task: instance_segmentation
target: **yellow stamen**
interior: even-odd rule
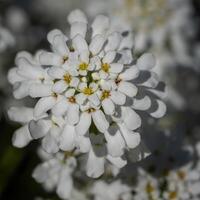
[[[82,70],[87,70],[88,68],[88,64],[84,62],[83,62],[79,64],[79,69]]]
[[[88,87],[86,87],[83,89],[83,93],[86,95],[92,95],[93,93],[93,92],[92,88]]]
[[[183,171],[178,171],[177,173],[178,177],[182,180],[184,180],[186,176],[186,173]]]
[[[115,81],[116,84],[118,85],[122,80],[118,77]]]
[[[145,189],[148,194],[152,193],[155,189],[154,188],[150,182],[148,182]]]
[[[74,96],[72,96],[68,98],[68,101],[71,103],[76,103],[76,100]]]
[[[69,74],[65,74],[63,77],[65,82],[68,84],[70,84],[70,83],[72,79],[71,75]]]
[[[105,72],[108,73],[110,68],[110,65],[108,63],[104,63],[101,65],[101,69]]]
[[[55,93],[52,93],[52,96],[56,98],[59,96]]]
[[[89,113],[90,113],[97,111],[93,108],[90,108],[86,111]]]
[[[63,64],[68,60],[68,56],[64,56],[63,59]]]
[[[173,191],[169,193],[169,199],[171,199],[172,200],[177,198],[177,192],[175,191]]]
[[[110,91],[109,91],[106,90],[102,92],[101,100],[103,100],[109,97],[110,95]]]

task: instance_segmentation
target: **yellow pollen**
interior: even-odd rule
[[[186,176],[186,173],[183,171],[178,171],[177,173],[178,177],[182,180],[184,180]]]
[[[71,103],[76,103],[76,100],[74,96],[72,96],[68,98],[68,101]]]
[[[88,64],[84,62],[83,62],[79,64],[79,69],[82,70],[87,70],[88,68]]]
[[[108,63],[104,63],[101,65],[101,69],[105,72],[108,73],[110,68],[110,65]]]
[[[109,97],[110,95],[110,91],[109,91],[106,90],[102,92],[101,100],[103,100]]]
[[[173,191],[169,193],[169,199],[172,200],[177,198],[177,192],[175,191]]]
[[[59,96],[55,93],[52,93],[52,96],[56,98]]]
[[[116,84],[118,85],[122,80],[118,77],[115,81]]]
[[[88,87],[86,87],[83,89],[83,93],[86,95],[92,95],[93,93],[93,92],[92,88]]]
[[[148,194],[152,193],[155,189],[154,188],[150,182],[148,182],[145,189]]]
[[[68,84],[71,82],[72,78],[70,74],[65,74],[63,77],[65,82]]]
[[[68,56],[64,56],[63,59],[63,64],[68,60]]]
[[[93,108],[90,108],[86,111],[89,113],[90,113],[97,111]]]

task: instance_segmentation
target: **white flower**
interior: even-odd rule
[[[94,200],[114,200],[118,199],[125,200],[130,200],[132,199],[131,188],[128,186],[122,183],[120,183],[122,182],[118,180],[109,184],[103,181],[99,181],[95,182],[91,189],[90,193],[94,196]]]
[[[10,32],[10,31],[0,25],[0,53],[4,51],[8,48],[14,46],[15,42],[15,40],[13,36]]]
[[[29,120],[29,131],[34,139],[42,138],[42,146],[49,153],[56,153],[60,150],[67,151],[72,151],[75,149],[81,153],[88,153],[88,158],[86,166],[87,175],[95,178],[103,174],[104,170],[104,165],[107,160],[119,168],[123,167],[127,162],[124,156],[124,151],[129,150],[133,151],[140,143],[141,139],[138,131],[142,124],[142,120],[136,110],[146,111],[155,118],[160,118],[166,113],[166,106],[160,99],[163,95],[163,90],[159,87],[160,82],[156,74],[150,70],[155,66],[155,58],[150,54],[143,54],[138,60],[132,56],[133,44],[132,33],[122,34],[118,32],[110,30],[110,24],[109,20],[106,16],[100,15],[95,18],[91,25],[89,25],[87,18],[83,12],[79,10],[74,10],[69,14],[68,19],[70,26],[70,32],[69,37],[57,29],[50,32],[47,37],[52,49],[51,53],[43,50],[38,51],[33,58],[29,53],[23,52],[18,54],[15,61],[17,66],[9,71],[8,78],[10,82],[14,85],[14,96],[19,99],[28,96],[32,98],[38,98],[33,111],[34,119]]]
[[[72,193],[74,189],[73,182],[72,174],[76,167],[76,160],[72,157],[70,157],[66,159],[66,155],[62,153],[58,153],[53,157],[45,161],[41,164],[36,167],[32,175],[35,180],[43,185],[46,190],[51,191],[55,189],[56,189],[56,192],[61,199],[67,199],[71,198]]]

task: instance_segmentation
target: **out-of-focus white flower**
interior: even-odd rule
[[[15,40],[13,36],[8,29],[5,28],[0,25],[0,53],[4,51],[9,47],[10,47],[14,46],[15,42]]]
[[[15,59],[16,67],[9,71],[8,78],[11,84],[14,85],[14,94],[15,98],[20,99],[28,96],[38,100],[33,110],[33,114],[34,118],[29,121],[28,125],[30,133],[33,139],[38,139],[42,138],[42,146],[49,153],[56,153],[60,150],[67,151],[77,150],[81,153],[87,153],[87,162],[86,167],[87,175],[91,177],[98,177],[103,174],[106,160],[120,168],[126,165],[127,160],[123,157],[125,149],[133,151],[140,143],[141,139],[138,130],[142,124],[142,120],[137,111],[145,111],[155,118],[160,118],[166,113],[166,107],[160,98],[164,95],[163,89],[160,88],[160,82],[157,74],[151,71],[155,64],[155,57],[148,53],[145,53],[138,59],[133,56],[133,40],[131,31],[125,34],[110,30],[110,25],[109,18],[102,15],[98,15],[90,26],[84,13],[79,10],[75,10],[69,14],[68,19],[70,26],[70,32],[69,37],[57,29],[52,31],[48,34],[47,38],[53,50],[49,52],[42,50],[37,52],[33,58],[28,52],[19,52]]]
[[[42,184],[47,191],[51,191],[55,189],[56,187],[56,192],[61,199],[68,199],[71,197],[73,189],[73,181],[72,174],[76,167],[76,160],[72,157],[70,157],[66,159],[66,155],[63,153],[57,153],[55,156],[48,160],[37,166],[34,171],[32,177],[38,182]]]
[[[160,194],[159,185],[156,179],[148,173],[142,169],[140,168],[138,171],[138,180],[136,186],[133,187],[134,195],[134,200],[150,200],[152,199],[161,200],[160,198]]]
[[[103,181],[99,181],[95,182],[90,191],[90,193],[94,196],[94,200],[114,200],[118,199],[123,200],[131,200],[132,198],[131,192],[131,188],[127,185],[120,182],[122,181],[117,180],[119,181],[115,181],[109,184]]]

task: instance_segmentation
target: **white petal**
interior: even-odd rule
[[[110,128],[108,133],[108,131],[107,130],[104,134],[105,138],[107,142],[107,144],[108,154],[112,156],[113,157],[118,157],[123,155],[125,147],[125,143],[123,137],[121,135],[120,131],[115,129]]]
[[[53,106],[52,111],[53,114],[57,116],[61,116],[65,114],[67,110],[69,103],[68,105],[67,99],[63,99],[57,103],[55,104],[57,105]]]
[[[127,36],[122,38],[120,45],[119,50],[126,49],[132,49],[134,45],[133,33],[131,32],[129,32]]]
[[[64,173],[62,172],[60,176],[60,177],[56,191],[56,192],[61,199],[70,199],[72,194],[73,188],[73,182],[72,178],[70,174],[65,172]],[[65,170],[67,169],[63,170],[63,171],[67,171]]]
[[[90,101],[90,102],[96,106],[98,106],[100,102],[100,101],[97,95],[95,94],[91,94],[93,95],[88,96],[88,98]]]
[[[75,127],[70,125],[66,125],[64,128],[64,129],[60,136],[59,141],[60,141],[59,144],[60,149],[61,149],[65,151],[71,151],[75,146],[75,137],[76,139]]]
[[[8,72],[8,79],[9,83],[13,84],[12,85],[18,82],[20,82],[24,80],[24,78],[17,73],[18,68],[16,66],[15,68],[11,68]]]
[[[34,111],[34,116],[37,117],[42,115],[52,108],[56,103],[56,98],[54,97],[49,96],[51,97],[45,97],[40,99],[35,106]]]
[[[95,125],[99,131],[103,133],[108,129],[109,125],[109,124],[104,114],[101,110],[97,110],[94,112],[92,112],[92,118],[94,122]]]
[[[12,142],[13,146],[20,148],[22,148],[28,145],[29,143],[32,139],[32,138],[29,131],[28,126],[29,125],[24,125],[26,126],[23,126],[15,131],[13,136],[12,138]]]
[[[57,34],[59,35],[54,35],[54,37],[52,37],[52,45],[54,50],[62,56],[65,56],[69,54],[69,48],[67,47],[66,40],[66,36],[63,34]]]
[[[141,138],[140,134],[127,129],[125,125],[121,125],[119,124],[121,132],[123,136],[128,147],[129,148],[135,148],[140,144]]]
[[[52,89],[51,91],[52,86],[51,84],[47,84],[35,83],[36,84],[32,84],[30,88],[30,96],[34,98],[41,97],[46,97],[51,95],[52,93]]]
[[[75,10],[74,10],[69,14],[67,19],[68,19],[69,24],[71,24],[75,22],[80,22],[87,23],[87,19],[86,16],[81,10],[77,9]]]
[[[91,26],[92,28],[92,36],[94,36],[98,34],[104,34],[105,32],[109,27],[109,18],[103,15],[98,15],[94,20]]]
[[[86,41],[81,35],[76,35],[78,36],[75,36],[72,40],[73,47],[80,53],[83,51],[88,51],[88,45]]]
[[[29,89],[32,84],[33,83],[29,81],[25,81],[19,84],[14,85],[14,89],[13,94],[16,99],[21,99],[29,95]]]
[[[119,75],[119,78],[123,80],[132,80],[138,77],[139,75],[139,70],[136,66],[132,66],[126,70]]]
[[[107,52],[103,59],[103,63],[110,63],[108,64],[112,63],[116,56],[116,51],[110,51],[108,52]]]
[[[21,123],[28,123],[29,121],[33,119],[33,108],[23,107],[11,107],[8,111],[8,115],[10,120]]]
[[[82,22],[75,22],[71,24],[70,37],[73,38],[78,34],[82,36],[84,39],[86,34],[87,28],[87,24]]]
[[[51,122],[46,120],[39,120],[37,121],[31,120],[29,124],[29,129],[30,133],[33,138],[34,139],[38,139],[43,137],[47,134],[51,127]]]
[[[32,176],[38,183],[43,183],[47,180],[49,176],[48,169],[49,167],[47,163],[45,161],[45,163],[38,165],[34,170]]]
[[[59,94],[63,93],[68,87],[68,85],[64,80],[60,80],[56,82],[55,82],[53,86],[52,87],[52,91]]]
[[[53,78],[58,79],[62,79],[65,74],[66,73],[64,69],[60,67],[56,67],[54,66],[48,69],[48,74]]]
[[[122,117],[124,121],[124,122],[128,129],[133,130],[134,130],[140,127],[141,125],[141,119],[139,115],[133,110],[129,107],[122,107]]]
[[[108,154],[107,158],[112,164],[119,168],[123,168],[127,163],[127,161],[122,159],[121,157],[113,157],[109,155]]]
[[[111,97],[110,97],[115,104],[120,105],[121,105],[125,104],[126,98],[126,97],[123,93],[115,91],[111,91]]]
[[[97,178],[103,174],[104,172],[104,157],[97,157],[93,151],[92,148],[89,153],[87,162],[86,166],[86,170],[87,176],[91,177],[92,178]]]
[[[80,105],[82,105],[85,101],[87,97],[82,93],[80,93],[75,96],[76,98],[76,102]]]
[[[112,101],[108,98],[104,99],[102,102],[102,106],[104,110],[105,114],[110,115],[114,114],[115,108],[115,107]]]
[[[17,58],[15,62],[18,67],[17,73],[22,76],[30,79],[36,79],[42,75],[43,71],[41,68],[34,65],[27,60],[28,59],[23,58],[19,57],[21,58]]]
[[[71,125],[73,125],[77,123],[78,123],[79,119],[79,108],[78,104],[73,104],[69,105],[67,113],[67,117],[68,121]]]
[[[146,53],[142,55],[137,61],[137,65],[140,70],[150,70],[156,65],[156,61],[154,56],[150,53]]]
[[[77,125],[76,126],[76,132],[78,135],[82,135],[86,134],[87,130],[88,131],[91,124],[91,115],[89,113],[85,112],[84,112],[82,113],[81,114],[80,119]]]
[[[106,53],[107,51],[111,51],[116,50],[119,46],[120,42],[122,38],[120,34],[121,33],[115,32],[113,33],[110,35],[109,35],[107,44],[105,45],[105,49]]]
[[[121,72],[123,68],[123,64],[117,63],[113,63],[111,64],[110,65],[110,72],[113,73],[120,73]]]
[[[39,56],[39,60],[40,64],[45,65],[53,65],[58,66],[62,64],[62,58],[59,56],[53,53],[49,52],[48,52],[42,51],[44,52],[41,52]]]
[[[150,108],[151,104],[151,99],[147,96],[143,97],[145,98],[139,99],[134,99],[132,107],[133,108],[137,110],[143,110],[141,111],[148,110]]]
[[[155,88],[156,88],[160,81],[158,75],[156,73],[152,72],[151,71],[150,76],[144,83],[140,84],[141,85],[146,87]]]
[[[89,137],[88,137],[77,135],[76,138],[76,148],[82,153],[86,153],[90,151],[91,145]]]
[[[118,90],[126,95],[130,97],[132,97],[136,96],[136,95],[138,91],[137,87],[131,83],[129,82],[125,82],[123,81],[119,83]]]
[[[157,110],[149,114],[153,117],[156,118],[160,118],[164,116],[166,112],[167,109],[165,103],[161,102],[163,101],[157,100],[156,100],[158,108],[157,109]]]
[[[77,87],[79,83],[79,78],[75,77],[73,77],[70,83],[70,86],[74,88],[78,88]]]
[[[89,49],[93,55],[94,55],[98,54],[101,50],[104,44],[105,40],[103,37],[104,36],[99,35],[95,35],[97,36],[93,37],[91,42],[89,46]]]
[[[48,133],[42,140],[42,147],[47,153],[52,154],[57,153],[59,150],[58,144],[55,138],[55,137]]]

